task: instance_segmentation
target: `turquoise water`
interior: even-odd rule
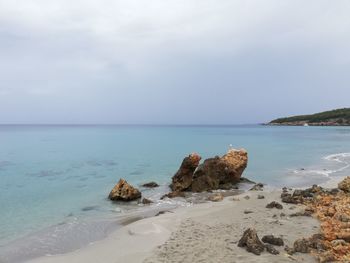
[[[145,196],[157,201],[161,194],[167,191],[166,186],[178,168],[184,156],[196,151],[204,158],[225,153],[231,143],[236,148],[246,148],[249,154],[249,165],[243,176],[278,187],[286,184],[296,186],[325,181],[330,177],[347,174],[350,148],[350,129],[339,127],[276,127],[252,125],[249,126],[19,126],[0,126],[0,245],[4,246],[11,241],[20,239],[54,225],[70,222],[82,222],[90,218],[102,220],[126,213],[133,208],[138,208],[136,204],[126,206],[109,202],[106,197],[113,186],[121,177],[136,185],[153,180],[163,185],[159,189],[149,191],[142,189]]]

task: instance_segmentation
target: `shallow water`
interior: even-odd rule
[[[0,126],[0,208],[0,246],[0,258],[8,243],[17,244],[30,236],[42,233],[58,225],[65,226],[63,232],[73,225],[76,233],[85,225],[91,232],[84,230],[80,233],[90,233],[82,239],[92,240],[102,237],[109,228],[110,221],[117,216],[124,215],[145,208],[135,203],[127,205],[109,202],[106,197],[113,186],[121,177],[136,185],[151,181],[159,182],[162,187],[155,189],[142,189],[144,196],[156,201],[166,192],[171,177],[177,170],[183,158],[190,153],[196,151],[204,158],[225,153],[231,143],[236,148],[247,148],[249,155],[249,165],[243,176],[278,187],[284,185],[298,186],[323,182],[330,178],[348,174],[350,161],[350,129],[345,127],[286,127],[249,125],[251,126],[17,126]],[[188,205],[180,201],[164,201],[152,205],[158,207],[170,205]]]

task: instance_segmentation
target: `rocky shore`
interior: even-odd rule
[[[230,149],[226,155],[207,159],[200,163],[201,157],[195,153],[185,157],[179,169],[172,178],[171,191],[162,198],[183,198],[187,193],[205,192],[209,193],[208,202],[188,207],[183,207],[170,211],[160,211],[156,216],[134,222],[109,235],[107,239],[95,243],[90,246],[69,254],[35,259],[34,263],[79,262],[143,262],[148,263],[179,262],[224,262],[350,262],[350,177],[346,178],[336,186],[321,187],[316,185],[305,189],[292,189],[285,187],[280,190],[270,190],[260,183],[255,184],[245,193],[232,197],[225,197],[224,190],[234,188],[242,181],[242,174],[247,165],[248,157],[246,151]],[[141,192],[121,179],[108,195],[111,200],[125,201],[141,199]],[[143,185],[143,187],[158,187],[154,181]],[[145,205],[151,205],[152,201],[143,198],[141,202]]]

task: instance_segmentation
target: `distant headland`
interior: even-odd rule
[[[273,125],[306,126],[350,126],[350,108],[344,108],[340,109],[337,109],[309,115],[301,115],[289,117],[280,118],[273,120],[265,125]]]

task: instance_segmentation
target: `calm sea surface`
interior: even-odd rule
[[[176,172],[183,158],[191,152],[197,152],[204,158],[224,154],[231,143],[236,148],[246,148],[249,155],[249,165],[243,176],[278,187],[287,184],[297,186],[323,182],[332,177],[341,176],[349,172],[350,155],[350,128],[336,127],[276,127],[252,125],[250,126],[0,126],[0,258],[9,252],[9,247],[26,246],[28,237],[55,247],[55,238],[61,234],[79,230],[87,235],[88,230],[93,230],[86,239],[94,239],[101,232],[107,232],[112,225],[95,223],[110,219],[120,214],[126,214],[138,208],[138,204],[122,205],[110,202],[105,198],[119,178],[124,178],[136,186],[152,180],[163,185],[157,190],[143,190],[143,195],[156,201],[166,191],[172,175]]]

